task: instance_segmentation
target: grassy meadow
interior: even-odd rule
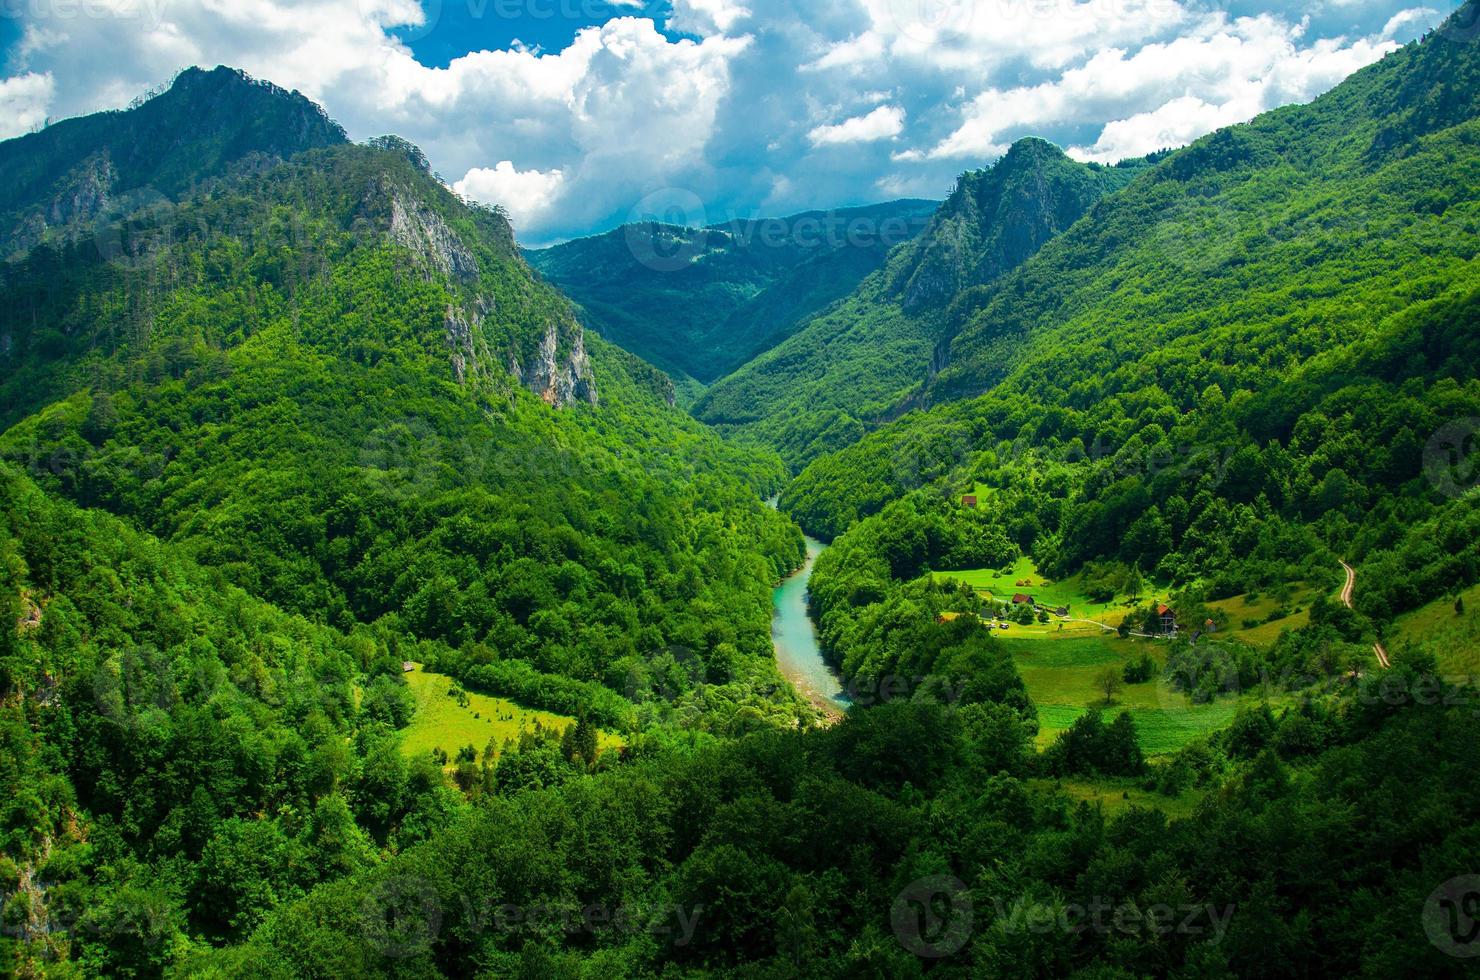
[[[1106,603],[1094,603],[1082,592],[1079,576],[1056,582],[1045,579],[1027,557],[1008,568],[934,572],[937,581],[964,581],[980,593],[1003,601],[1018,592],[1030,593],[1041,606],[1069,606],[1071,620],[1023,625],[1014,623],[994,634],[1008,649],[1040,714],[1039,748],[1045,747],[1091,708],[1098,707],[1110,715],[1126,709],[1135,721],[1143,749],[1149,756],[1172,753],[1195,739],[1229,725],[1241,701],[1258,701],[1258,694],[1195,705],[1184,695],[1172,689],[1160,675],[1140,684],[1124,684],[1108,705],[1096,682],[1108,667],[1118,670],[1147,651],[1158,664],[1165,663],[1166,641],[1133,637],[1122,639],[1113,631],[1129,608],[1162,598],[1153,587],[1136,601],[1121,595]],[[1226,634],[1260,646],[1273,643],[1282,631],[1308,624],[1309,590],[1298,590],[1283,602],[1271,596],[1237,596],[1208,604],[1227,613],[1232,627]],[[1290,614],[1264,622],[1282,608]]]
[[[402,751],[407,757],[440,749],[453,758],[462,746],[471,744],[481,753],[491,740],[498,754],[506,742],[517,743],[520,735],[537,729],[562,731],[576,720],[571,717],[521,706],[511,700],[465,691],[466,705],[448,692],[456,689],[456,682],[448,676],[426,671],[419,665],[405,676],[415,698],[415,713],[403,736]],[[598,733],[598,746],[603,751],[621,746],[622,739],[604,731]]]
[[[1480,675],[1480,584],[1460,592],[1463,611],[1456,614],[1454,599],[1447,597],[1428,604],[1396,619],[1387,639],[1388,648],[1395,653],[1409,645],[1428,651],[1436,657],[1441,673],[1452,678],[1464,677],[1472,681]]]

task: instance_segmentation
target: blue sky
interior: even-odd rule
[[[358,139],[392,131],[420,144],[439,173],[461,194],[507,208],[522,241],[536,245],[604,229],[655,212],[707,222],[912,196],[943,197],[960,171],[988,165],[1022,135],[1045,136],[1081,159],[1110,161],[1185,142],[1278,105],[1306,101],[1438,23],[1455,0],[1325,0],[1299,7],[1247,0],[828,0],[110,0],[0,0],[0,137],[19,135],[51,119],[124,105],[188,65],[230,64],[315,98]]]

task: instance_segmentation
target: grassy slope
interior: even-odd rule
[[[1164,661],[1164,645],[1153,640],[1084,638],[1048,643],[1009,639],[1004,640],[1039,712],[1038,747],[1045,747],[1093,706],[1113,714],[1126,709],[1133,717],[1143,749],[1151,756],[1174,752],[1199,737],[1224,727],[1232,720],[1239,701],[1227,699],[1196,706],[1161,679],[1125,685],[1108,706],[1096,688],[1096,678],[1108,667],[1118,668],[1147,650],[1159,664]],[[1257,702],[1259,698],[1246,694],[1245,699]]]
[[[1264,699],[1259,694],[1246,694],[1240,699],[1196,705],[1159,677],[1145,683],[1125,685],[1108,706],[1096,682],[1107,667],[1119,668],[1148,651],[1158,664],[1164,663],[1166,646],[1162,642],[1137,638],[1123,639],[1094,625],[1054,622],[1025,626],[1014,623],[996,634],[1008,649],[1040,714],[1039,747],[1045,747],[1092,706],[1112,711],[1129,710],[1136,723],[1144,750],[1153,755],[1173,752],[1202,735],[1221,728],[1231,720],[1241,700],[1254,704]],[[1093,620],[1112,627],[1118,624],[1129,607],[1155,600],[1144,597],[1137,603],[1120,596],[1107,603],[1093,603],[1079,590],[1079,576],[1059,582],[1045,582],[1030,559],[1022,558],[1011,568],[934,572],[935,579],[964,581],[979,591],[1003,600],[1018,592],[1029,592],[1043,605],[1069,604],[1073,618]],[[1251,629],[1233,628],[1227,635],[1257,645],[1272,644],[1282,631],[1308,623],[1308,593],[1299,590],[1284,606],[1302,611]],[[1227,610],[1235,625],[1245,618],[1263,619],[1282,604],[1268,595],[1251,602],[1241,596],[1210,604]],[[1015,584],[1028,579],[1034,584],[1026,587]]]
[[[1453,598],[1445,597],[1397,618],[1389,634],[1388,647],[1394,653],[1410,645],[1434,654],[1442,674],[1457,678],[1468,678],[1472,683],[1480,674],[1480,583],[1458,593],[1464,608],[1462,614],[1455,614]]]
[[[452,759],[463,746],[472,745],[481,752],[491,742],[496,756],[502,751],[506,742],[517,744],[521,735],[536,729],[564,731],[576,719],[551,712],[528,708],[507,699],[467,691],[467,704],[463,705],[448,693],[457,686],[452,677],[423,670],[419,664],[415,670],[404,676],[415,698],[415,712],[410,725],[403,731],[402,752],[409,756],[440,749]],[[619,736],[601,730],[598,734],[598,745],[602,751],[619,747],[624,743]]]

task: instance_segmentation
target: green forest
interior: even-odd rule
[[[311,100],[229,68],[190,69],[127,109],[73,118],[0,144],[0,703],[0,970],[18,977],[1076,977],[1459,977],[1480,951],[1480,374],[1480,46],[1436,35],[1400,47],[1317,98],[1115,166],[1077,161],[1045,139],[1017,139],[992,166],[966,171],[948,195],[699,228],[644,221],[543,249],[522,249],[507,212],[455,193],[414,144],[390,135],[356,143]],[[810,641],[811,674],[786,659],[784,635]]]

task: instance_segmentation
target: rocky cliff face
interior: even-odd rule
[[[1058,148],[1040,139],[1020,139],[992,168],[963,174],[951,196],[943,203],[922,235],[909,246],[911,256],[895,270],[892,286],[907,314],[944,305],[963,289],[990,282],[1020,265],[1051,239],[1079,219],[1096,201],[1117,186],[1119,174],[1071,160]]]
[[[453,294],[465,297],[447,308],[444,320],[444,332],[454,377],[463,385],[502,369],[504,363],[489,344],[484,326],[497,312],[495,298],[481,288],[478,258],[438,211],[386,174],[368,189],[364,210],[372,212],[383,206],[389,210],[389,239],[408,250],[425,274],[454,283]],[[548,322],[530,352],[512,348],[502,351],[508,372],[522,385],[557,409],[578,401],[594,404],[598,401],[595,374],[586,351],[582,326],[571,316]]]
[[[426,267],[444,277],[466,283],[476,281],[479,272],[477,260],[458,235],[451,230],[440,215],[403,188],[395,186],[388,177],[382,177],[379,190],[390,202],[390,234],[393,241],[413,252]]]
[[[574,332],[569,351],[564,357],[560,356],[560,330],[551,322],[541,339],[535,355],[522,363],[516,358],[511,358],[510,371],[522,384],[549,404],[560,407],[578,400],[594,404],[598,401],[594,375],[589,358],[585,350],[583,332],[578,324],[572,324]]]
[[[90,157],[56,183],[37,205],[17,216],[0,243],[0,254],[19,254],[28,251],[50,237],[74,237],[91,229],[93,223],[104,216],[110,207],[115,175],[108,153],[104,150]]]

